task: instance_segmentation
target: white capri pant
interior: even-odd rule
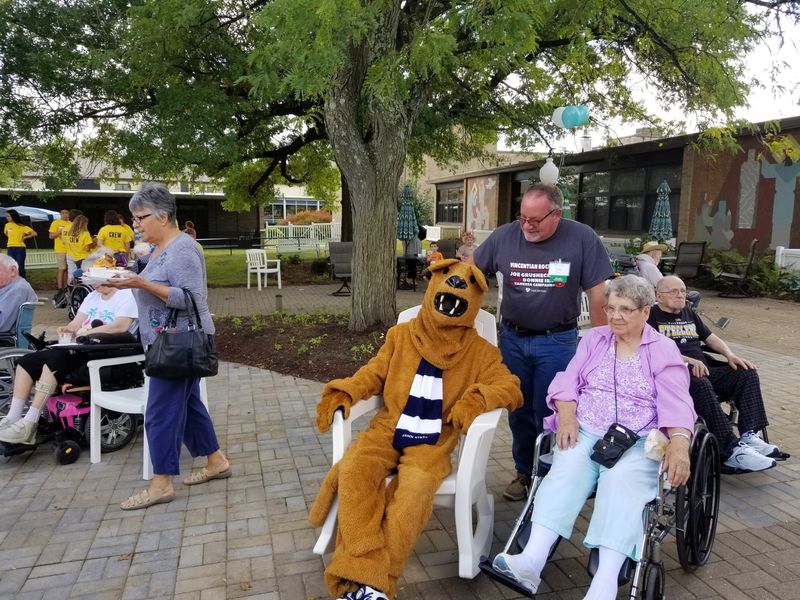
[[[594,508],[584,543],[585,547],[605,547],[626,555],[637,562],[642,553],[641,545],[643,534],[643,508],[658,494],[658,477],[659,463],[644,456],[644,437],[624,453],[621,459],[610,470],[590,459],[594,444],[600,437],[580,429],[576,446],[565,450],[555,448],[552,467],[536,492],[532,521],[557,533],[567,539],[571,536],[575,521],[591,492],[597,487]]]

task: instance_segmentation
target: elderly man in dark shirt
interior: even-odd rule
[[[38,298],[29,283],[18,274],[18,264],[14,259],[5,254],[0,254],[0,345],[13,345],[9,337],[16,335],[17,322],[19,307],[26,302],[35,302]]]

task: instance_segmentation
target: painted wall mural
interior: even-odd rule
[[[743,152],[725,157],[710,157],[698,156],[694,164],[693,180],[700,183],[693,188],[690,212],[690,240],[707,242],[710,248],[721,250],[734,248],[742,253],[746,253],[753,238],[761,240],[758,247],[761,252],[778,247],[800,247],[800,163],[797,159],[800,154],[800,131],[796,130],[781,133],[779,144],[763,142],[763,138],[749,137],[740,139]]]
[[[466,228],[471,231],[482,230],[494,230],[497,226],[498,176],[476,177],[467,181],[467,203]]]

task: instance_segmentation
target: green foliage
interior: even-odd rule
[[[239,317],[233,317],[231,318],[231,322],[232,328],[236,331],[241,330],[243,326],[243,322],[241,318]]]
[[[748,292],[757,296],[767,296],[785,299],[800,300],[800,272],[780,269],[775,264],[775,258],[773,253],[769,253],[754,260],[747,281]],[[725,272],[742,273],[748,259],[736,250],[721,251],[717,250],[711,250],[706,261],[708,274],[702,281],[704,287],[709,287],[713,289],[725,289],[727,285],[724,280],[720,280],[715,277],[720,273]]]
[[[264,330],[266,326],[266,322],[263,318],[253,315],[250,320],[250,328],[253,333],[258,333]]]
[[[375,355],[375,347],[372,343],[368,342],[354,345],[350,348],[352,362],[363,362]]]
[[[316,276],[320,276],[327,275],[330,271],[330,257],[325,257],[323,258],[314,259],[311,264],[311,270],[312,274]]]

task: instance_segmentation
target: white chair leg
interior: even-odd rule
[[[488,556],[490,550],[493,531],[493,518],[494,498],[483,489],[478,494],[476,505],[477,523],[473,535],[472,507],[468,500],[457,496],[454,510],[456,525],[457,542],[459,554],[459,577],[471,579],[478,575],[481,556]]]
[[[280,267],[278,267],[277,275],[278,287],[279,290],[282,289]]]
[[[250,278],[251,272],[248,266],[247,275],[247,289],[250,289]]]
[[[209,408],[208,399],[207,385],[206,378],[201,378],[200,383],[200,398],[202,403],[210,414]]]
[[[100,439],[101,429],[101,409],[95,405],[93,401],[91,401],[90,406],[90,462],[94,464],[101,462],[101,443]]]
[[[334,540],[337,525],[338,507],[338,496],[334,501],[324,523],[323,524],[318,538],[313,549],[313,554],[322,555],[329,551]]]
[[[147,438],[146,429],[143,433],[143,480],[151,480],[153,477],[153,468],[149,450],[149,443]]]

